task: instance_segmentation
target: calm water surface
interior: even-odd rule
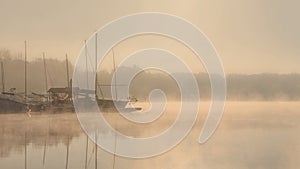
[[[208,111],[209,102],[201,103],[200,112],[195,126],[185,140],[173,149],[161,155],[152,158],[140,159],[132,159],[115,156],[95,146],[93,142],[87,138],[86,134],[82,130],[79,124],[75,113],[48,114],[44,113],[33,113],[31,117],[24,114],[0,114],[0,168],[7,169],[63,169],[67,168],[72,169],[94,169],[96,165],[98,169],[108,169],[112,168],[127,169],[194,169],[198,168],[209,169],[300,169],[300,102],[227,102],[222,121],[217,131],[207,143],[200,145],[197,141]],[[175,120],[179,104],[175,102],[173,103],[168,103],[165,114],[156,121],[150,124],[144,125],[130,123],[116,113],[105,113],[104,115],[113,127],[125,134],[136,137],[144,137],[158,134],[168,128]]]

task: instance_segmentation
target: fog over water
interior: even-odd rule
[[[187,137],[173,149],[165,153],[158,156],[139,160],[114,156],[98,147],[97,164],[99,168],[112,168],[114,163],[114,168],[137,168],[166,169],[171,168],[177,169],[188,168],[192,169],[201,168],[217,169],[221,168],[228,169],[236,168],[243,169],[251,169],[255,168],[268,169],[280,169],[284,168],[295,169],[299,169],[300,147],[299,124],[300,116],[299,112],[300,108],[299,102],[227,102],[223,118],[217,130],[209,141],[202,145],[198,143],[199,134],[205,120],[209,106],[209,102],[201,102],[200,108],[196,124]],[[87,136],[82,130],[77,120],[75,113],[63,113],[59,114],[33,113],[31,118],[24,114],[4,114],[0,115],[0,130],[1,134],[0,147],[0,164],[1,168],[15,169],[24,168],[25,162],[25,145],[26,143],[27,165],[28,168],[45,168],[49,169],[58,168],[65,168],[66,164],[67,147],[69,147],[68,168],[80,169],[85,168],[85,162],[89,168],[94,168],[95,162],[95,150],[93,141],[88,140],[88,149],[86,150],[86,142]],[[173,123],[178,112],[179,102],[168,102],[164,115],[154,122],[149,124],[137,124],[129,122],[116,113],[108,112],[104,113],[105,119],[116,129],[126,135],[137,137],[141,137],[152,136],[158,134],[166,129]],[[138,105],[147,108],[148,103],[138,103]],[[88,156],[87,162],[85,160],[86,151]]]
[[[81,84],[93,86],[95,77],[87,76],[88,71],[95,71],[94,54],[99,60],[107,42],[115,38],[116,33],[108,38],[99,34],[97,41],[97,50],[92,48],[96,46],[86,42],[95,32],[116,19],[129,15],[147,12],[163,13],[178,17],[190,23],[202,32],[209,40],[218,54],[226,75],[227,93],[226,103],[223,117],[215,133],[204,145],[197,142],[210,108],[211,96],[211,86],[209,77],[206,71],[206,66],[186,43],[167,36],[156,34],[139,34],[120,41],[111,48],[103,57],[97,71],[98,85],[96,89],[98,98],[111,99],[112,85],[115,90],[116,101],[130,98],[138,100],[134,105],[145,110],[150,107],[149,94],[155,89],[162,89],[167,99],[166,109],[158,119],[150,123],[140,124],[129,121],[113,110],[106,110],[103,115],[109,124],[116,130],[129,137],[140,138],[154,136],[167,130],[175,121],[180,107],[180,90],[172,75],[175,75],[185,82],[188,76],[180,70],[172,59],[161,57],[152,60],[171,67],[172,74],[168,74],[157,69],[140,70],[146,59],[135,59],[134,66],[120,66],[126,57],[144,49],[159,49],[170,52],[176,56],[189,67],[199,86],[200,100],[189,82],[184,85],[188,103],[199,101],[200,107],[196,123],[186,138],[172,149],[155,157],[140,159],[125,158],[112,154],[97,146],[87,136],[80,125],[75,112],[61,112],[51,113],[46,111],[14,114],[0,114],[0,169],[155,169],[300,169],[300,46],[299,0],[280,1],[276,0],[230,0],[226,1],[190,0],[149,1],[133,0],[129,1],[119,0],[108,1],[100,0],[28,0],[24,1],[0,0],[0,91],[10,91],[6,95],[16,91],[16,100],[23,97],[27,86],[28,100],[30,104],[40,103],[41,98],[51,88],[64,88],[69,85],[80,50],[86,58],[79,68],[78,79],[74,78],[72,87]],[[99,139],[117,138],[108,143],[115,146],[116,153],[128,148],[131,152],[154,149],[146,146],[141,149],[121,145],[122,138],[118,138],[115,133],[106,131],[101,127]],[[130,83],[128,94],[120,92],[129,86],[120,83],[131,73],[140,71]],[[133,25],[120,26],[118,30],[137,30]],[[68,54],[69,78],[67,78],[65,55]],[[25,52],[27,57],[27,85],[25,83]],[[191,31],[186,32],[179,25],[180,35],[191,35]],[[73,108],[71,104],[62,104],[59,110]],[[115,85],[111,83],[113,72],[118,72]],[[223,78],[214,74],[210,76],[217,81]],[[192,122],[186,121],[178,126],[185,127]],[[87,121],[94,126],[96,117]],[[174,135],[184,130],[178,127]],[[157,24],[166,30],[165,23]],[[144,20],[155,25],[151,20]],[[64,97],[69,103],[71,99]],[[163,145],[151,144],[159,147]],[[77,91],[90,92],[85,90]],[[55,104],[50,105],[55,108]]]

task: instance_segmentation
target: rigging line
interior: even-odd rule
[[[89,87],[89,78],[88,73],[89,75],[88,70],[88,57],[87,44],[85,39],[85,51],[86,63],[85,67],[86,65],[86,80],[87,90]]]
[[[112,52],[113,56],[112,54],[113,62],[113,66],[115,75],[114,78],[115,83],[114,86],[115,90],[116,100],[118,100],[117,88],[116,83],[117,85],[117,77],[116,68],[115,61],[114,50],[112,47]]]
[[[69,74],[69,65],[68,56],[66,53],[66,71],[67,69],[66,73],[67,79],[67,85],[69,91],[70,89],[70,83],[69,79],[70,81]]]
[[[24,54],[25,52],[24,64],[25,70],[24,72],[25,76],[24,74],[25,78],[24,84],[25,90],[25,104],[27,104],[27,42],[25,39],[24,46],[25,47]]]
[[[51,74],[48,68],[49,67],[46,67],[46,71],[50,81],[50,86],[53,87],[54,86],[53,79],[51,76]]]
[[[45,83],[45,88],[46,92],[45,90],[46,94],[48,90],[48,80],[47,76],[46,63],[45,58],[45,54],[43,51],[43,59],[44,69]]]
[[[50,87],[53,87],[54,86],[53,79],[51,75],[51,71],[50,70],[52,69],[48,69],[50,68],[46,65],[46,69],[45,67],[46,71],[47,77],[49,77],[50,85]],[[46,61],[48,59],[45,59],[45,63]],[[52,72],[53,72],[53,71],[52,70]]]
[[[99,87],[98,84],[98,79],[97,70],[98,66],[97,68],[98,60],[98,35],[96,32],[95,37],[95,63],[94,67],[95,75],[95,93],[96,99],[98,99],[97,94],[97,92],[98,86],[99,88],[102,99],[104,99],[104,95],[102,90],[100,86]]]
[[[92,69],[93,71],[95,69],[95,65],[93,65],[91,61],[92,61],[91,55],[89,54],[89,50],[87,48],[89,47],[85,48],[87,49],[86,54],[88,58],[88,63]],[[87,45],[86,44],[86,46],[87,46]]]
[[[96,71],[97,67],[97,60],[98,62],[97,55],[98,55],[97,52],[97,33],[95,36],[95,64],[93,65],[91,61],[92,59],[90,54],[89,53],[86,40],[85,41],[85,49],[86,63],[87,79],[87,85],[89,88],[88,77],[89,79],[88,74],[89,73],[88,64],[95,72],[95,76],[96,76],[95,80],[95,84],[97,84],[97,69]],[[100,87],[100,92],[102,96],[103,99],[104,97],[104,95],[101,88]],[[95,85],[95,91],[97,91],[97,87],[99,86]],[[94,94],[97,96],[97,93]]]
[[[95,96],[96,102],[98,98],[97,95],[97,84],[98,80],[97,75],[97,65],[98,61],[97,63],[98,59],[97,57],[98,53],[98,35],[96,32],[95,37],[95,62],[94,69],[95,73],[94,71],[95,75]]]
[[[85,54],[88,59],[87,60],[87,64],[89,64],[93,71],[95,69],[95,65],[93,65],[91,61],[92,59],[90,54],[89,53],[89,52],[86,41],[85,39]]]

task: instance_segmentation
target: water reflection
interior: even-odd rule
[[[214,136],[207,143],[200,145],[197,141],[208,110],[209,103],[205,103],[201,105],[200,112],[196,125],[186,139],[173,149],[168,152],[156,157],[136,160],[115,156],[95,146],[93,142],[89,140],[81,128],[74,113],[50,114],[33,114],[31,118],[24,114],[10,114],[0,115],[0,168],[14,169],[27,168],[39,169],[43,168],[50,169],[61,169],[68,168],[73,169],[98,168],[128,168],[163,169],[202,168],[217,169],[221,168],[228,169],[237,168],[241,169],[266,168],[274,169],[285,168],[299,169],[300,165],[300,138],[298,134],[300,130],[300,103],[296,102],[287,102],[283,103],[273,102],[228,102],[222,122]],[[176,103],[168,108],[166,114],[157,121],[148,125],[142,125],[131,123],[127,121],[116,113],[106,113],[105,116],[112,126],[124,134],[136,137],[142,137],[154,135],[162,131],[172,124],[176,116]],[[113,133],[104,133],[108,135]]]

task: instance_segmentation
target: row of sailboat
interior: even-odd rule
[[[32,111],[37,112],[45,111],[56,112],[74,112],[74,107],[72,99],[72,80],[69,76],[69,63],[67,53],[66,56],[66,81],[67,86],[58,88],[48,88],[47,70],[46,66],[45,53],[43,53],[43,61],[45,81],[45,87],[47,94],[32,93],[28,96],[27,85],[27,43],[25,40],[24,45],[24,53],[25,57],[24,64],[24,74],[25,78],[24,83],[24,94],[19,94],[15,92],[15,88],[10,89],[9,91],[6,91],[5,84],[5,80],[4,65],[1,60],[1,73],[2,91],[0,95],[0,113],[9,113],[28,112]],[[125,108],[127,104],[138,101],[135,98],[126,100],[113,100],[110,98],[106,98],[104,97],[100,86],[100,92],[102,96],[99,98],[97,94],[97,90],[99,86],[97,83],[97,74],[94,94],[96,95],[96,99],[99,107],[104,109],[107,108],[115,108],[115,104],[118,104],[118,107],[123,107]],[[93,91],[86,91],[83,89],[77,89],[86,94],[84,95],[88,96]],[[114,72],[116,68],[114,63]],[[113,55],[113,63],[115,59]],[[138,109],[140,108],[134,108],[134,110]]]

